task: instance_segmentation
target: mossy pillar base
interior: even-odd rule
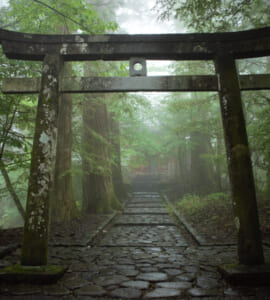
[[[26,283],[45,284],[54,283],[63,276],[68,268],[67,266],[50,265],[42,266],[28,266],[15,265],[0,269],[0,281],[6,281],[12,283]]]
[[[221,273],[225,280],[232,284],[246,286],[270,286],[270,264],[256,265],[249,266],[247,265],[231,264],[222,265],[218,266],[219,273]]]
[[[231,185],[233,205],[236,226],[238,233],[238,255],[240,264],[248,265],[263,264],[264,258],[259,226],[255,189],[251,162],[242,104],[238,76],[234,58],[227,54],[216,57],[215,64],[217,77],[221,110],[227,154],[229,173]]]
[[[60,74],[63,64],[59,55],[46,55],[44,59],[42,74],[41,86],[38,103],[35,132],[31,160],[31,164],[26,212],[23,240],[21,264],[27,266],[41,266],[47,264],[48,251],[49,219],[49,202],[54,170],[56,150],[57,126],[58,105],[59,95],[59,86]]]

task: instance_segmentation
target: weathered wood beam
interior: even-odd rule
[[[41,84],[41,78],[4,78],[3,81],[1,91],[6,94],[33,94],[38,93],[40,92]]]
[[[187,91],[191,90],[204,91],[213,90],[214,85],[216,80],[214,76],[169,76],[165,77],[122,77],[106,78],[107,77],[100,78],[67,78],[63,81],[62,86],[62,91],[73,93],[84,92],[123,92],[127,91],[131,92],[142,91]]]
[[[92,43],[121,42],[176,42],[174,41],[182,42],[193,41],[198,42],[205,41],[220,42],[241,41],[243,40],[260,38],[270,34],[270,27],[263,27],[265,28],[254,29],[235,32],[210,33],[166,34],[104,34],[106,35],[100,34],[93,35],[85,34],[34,34],[0,29],[0,42],[4,40],[8,41],[12,41],[32,43],[46,44],[69,43],[76,43],[81,42],[82,38],[86,42]]]
[[[199,76],[178,76],[134,77],[80,77],[64,78],[61,84],[60,91],[63,93],[75,93],[98,92],[119,92],[158,91],[218,91],[218,85],[216,75],[201,75]],[[40,78],[7,78],[3,80],[2,92],[8,94],[28,94],[39,93],[40,89]],[[270,74],[257,74],[253,75],[240,75],[240,84],[241,90],[255,90],[270,89]]]
[[[202,60],[213,59],[219,53],[229,53],[235,58],[241,58],[265,56],[270,55],[270,27],[239,32],[219,33],[171,34],[153,35],[43,35],[29,34],[0,30],[0,39],[5,54],[10,58],[16,59],[37,60],[42,60],[46,54],[60,54],[65,61],[77,60],[127,60],[131,57],[142,57],[148,59],[177,60]]]
[[[240,83],[240,89],[243,90],[266,90],[270,89],[270,74],[254,74],[252,75],[240,75],[238,76]]]

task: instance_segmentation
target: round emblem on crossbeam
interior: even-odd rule
[[[130,76],[147,76],[146,59],[142,58],[130,58],[129,71],[130,69]]]

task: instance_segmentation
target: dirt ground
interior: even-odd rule
[[[109,215],[86,215],[79,218],[75,219],[68,223],[59,223],[51,224],[50,233],[50,243],[54,243],[73,244],[80,241],[87,240],[98,228],[100,226],[108,219]],[[11,244],[17,244],[22,242],[23,228],[19,227],[20,228],[12,228],[0,230],[0,246],[5,246]]]

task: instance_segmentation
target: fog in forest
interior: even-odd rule
[[[210,242],[230,242],[236,231],[232,204],[232,197],[219,96],[215,91],[190,91],[176,92],[153,92],[83,93],[63,93],[59,104],[58,127],[58,137],[56,143],[56,162],[54,166],[50,191],[51,223],[71,222],[75,218],[89,214],[106,215],[122,210],[124,202],[135,192],[157,192],[168,197],[193,226],[203,230]],[[23,0],[5,1],[0,2],[0,28],[7,30],[41,34],[163,34],[217,32],[230,32],[270,26],[269,14],[263,12],[270,9],[266,1],[256,0],[252,5],[240,0],[242,10],[237,10],[236,4],[231,0],[213,7],[208,0],[205,6],[200,6],[198,1],[170,1],[160,0],[142,1],[121,0],[109,1],[31,1]],[[0,122],[0,160],[1,164],[0,187],[0,228],[11,228],[22,227],[28,194],[30,173],[38,98],[37,94],[14,95],[1,93]],[[263,238],[269,239],[270,218],[270,146],[269,129],[270,95],[268,89],[243,90],[241,94],[260,219],[260,228]],[[215,63],[211,60],[146,60],[147,76],[195,76],[207,75],[216,76]],[[105,61],[65,62],[64,77],[129,77],[129,61]],[[1,85],[5,77],[40,77],[42,72],[42,61],[9,60],[1,49],[0,76]],[[270,74],[270,59],[266,56],[236,60],[238,75]]]

